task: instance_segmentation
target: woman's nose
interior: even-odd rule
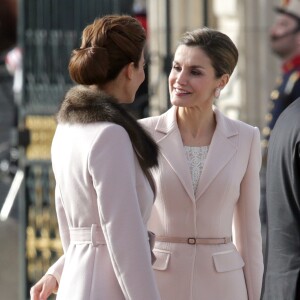
[[[186,75],[184,71],[182,71],[177,74],[176,82],[178,82],[180,84],[185,84],[187,83],[187,79]]]

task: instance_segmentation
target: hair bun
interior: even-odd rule
[[[97,46],[92,46],[90,47],[82,48],[78,48],[73,50],[69,65],[69,70],[70,76],[76,83],[86,85],[93,85],[105,80],[108,70],[108,53],[106,48]]]

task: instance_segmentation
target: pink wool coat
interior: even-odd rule
[[[59,124],[56,131],[52,146],[52,161],[56,182],[56,206],[59,226],[62,243],[65,254],[48,272],[56,277],[59,282],[57,300],[95,300],[102,299],[113,300],[132,299],[155,300],[160,299],[151,264],[151,259],[146,224],[150,215],[154,196],[151,188],[141,169],[134,153],[130,139],[124,128],[116,124],[105,122],[72,125],[68,124]],[[70,229],[73,235],[70,237]]]
[[[148,226],[158,236],[210,238],[220,238],[232,236],[232,226],[234,218],[235,244],[231,243],[219,245],[193,245],[176,243],[157,242],[155,248],[157,260],[154,265],[155,273],[161,297],[164,300],[259,300],[261,289],[263,269],[262,247],[259,214],[260,191],[259,176],[261,161],[260,138],[258,129],[239,121],[230,120],[216,108],[214,110],[217,123],[216,129],[212,139],[195,196],[193,188],[191,176],[178,126],[176,120],[176,107],[172,108],[161,116],[148,118],[141,121],[142,125],[147,128],[160,147],[161,155],[158,169],[154,173],[155,180],[158,192]]]

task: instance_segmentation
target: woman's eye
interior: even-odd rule
[[[191,73],[192,75],[197,76],[201,75],[202,73],[200,71],[192,70]]]

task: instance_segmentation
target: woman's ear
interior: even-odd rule
[[[134,71],[134,63],[132,62],[128,64],[124,67],[125,69],[125,73],[128,79],[132,79]]]
[[[221,89],[223,89],[227,84],[229,80],[230,76],[229,74],[223,74],[220,79],[219,84],[218,88],[219,87]]]
[[[229,80],[230,76],[229,74],[223,74],[219,79],[217,85],[217,86],[214,92],[214,96],[217,100],[220,96],[221,90],[225,87]]]

